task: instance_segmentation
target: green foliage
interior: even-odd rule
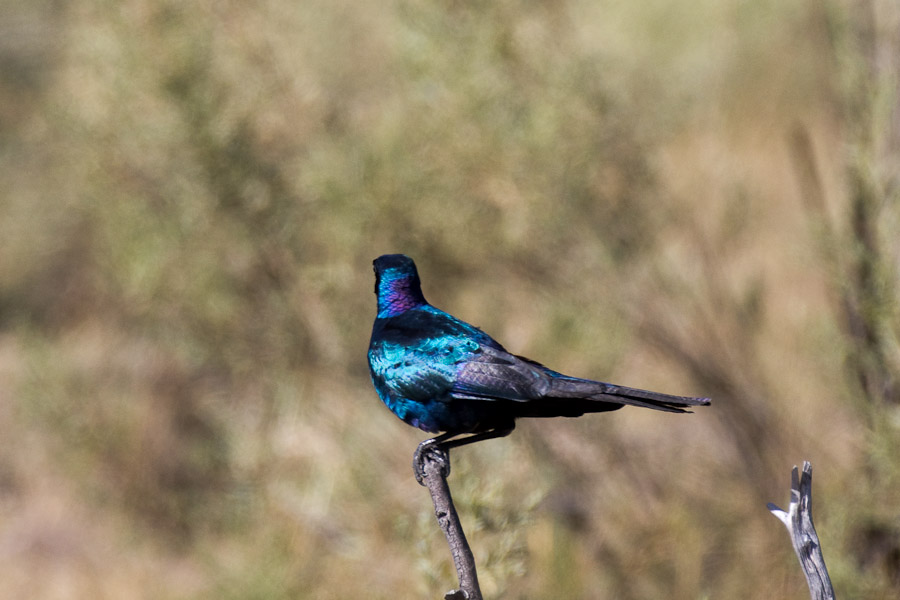
[[[531,0],[259,3],[79,0],[62,7],[47,2],[9,3],[0,41],[0,550],[0,596],[37,598],[405,598],[438,596],[453,584],[452,566],[425,491],[415,484],[408,461],[421,437],[380,407],[368,378],[364,354],[374,310],[370,261],[383,252],[407,252],[417,259],[428,299],[489,331],[513,350],[565,371],[675,393],[712,395],[714,406],[686,418],[626,411],[603,417],[521,424],[513,437],[454,452],[453,491],[489,597],[724,598],[802,597],[806,592],[786,535],[764,505],[784,500],[791,465],[809,458],[816,469],[816,522],[839,595],[862,599],[897,596],[900,548],[897,392],[900,379],[897,160],[897,8],[889,2],[536,2]]]

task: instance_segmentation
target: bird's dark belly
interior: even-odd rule
[[[390,407],[395,414],[407,423],[430,433],[445,432],[464,433],[481,431],[510,423],[513,420],[509,411],[500,406],[506,402],[491,400],[479,401],[471,400],[441,399],[443,400],[414,401],[402,400]]]

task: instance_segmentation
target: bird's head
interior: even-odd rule
[[[373,261],[375,276],[375,292],[378,302],[378,317],[384,318],[398,315],[412,308],[426,303],[421,290],[420,281],[414,261],[410,258],[402,254],[381,255]]]

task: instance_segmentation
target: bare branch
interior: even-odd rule
[[[438,522],[447,539],[459,579],[459,589],[448,592],[445,596],[445,600],[483,600],[478,582],[474,557],[466,539],[457,513],[453,503],[446,477],[449,472],[449,456],[443,449],[431,448],[421,454],[423,475],[423,484],[430,490]],[[414,469],[419,468],[414,463]]]
[[[768,509],[787,527],[795,552],[799,559],[808,583],[812,600],[835,600],[834,591],[827,571],[818,537],[813,524],[811,504],[811,483],[812,469],[809,461],[804,461],[802,476],[798,476],[798,467],[794,466],[792,472],[791,496],[788,510],[784,511],[772,503],[768,503]]]

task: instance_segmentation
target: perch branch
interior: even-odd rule
[[[483,600],[478,582],[474,558],[465,536],[457,513],[453,503],[446,477],[449,472],[449,456],[443,449],[431,448],[421,454],[422,468],[424,474],[423,483],[430,492],[438,522],[447,539],[459,579],[459,589],[448,592],[445,596],[445,600]],[[414,464],[414,469],[418,469],[421,465]]]
[[[783,522],[787,529],[807,580],[812,600],[835,600],[834,591],[827,571],[818,537],[813,524],[811,502],[811,483],[812,469],[809,461],[804,461],[802,475],[798,477],[798,467],[794,466],[792,472],[791,496],[788,510],[784,511],[772,503],[767,504],[769,511]]]

